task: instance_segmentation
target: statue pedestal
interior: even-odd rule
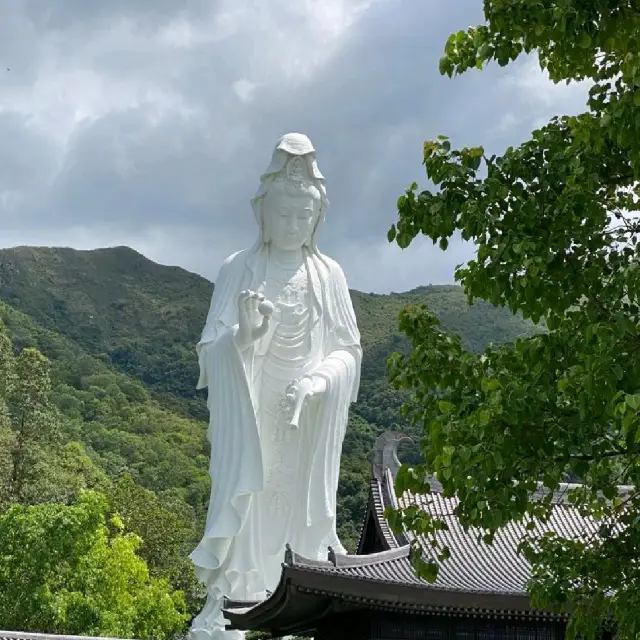
[[[200,628],[192,628],[187,636],[187,640],[245,640],[246,636],[246,632],[235,630],[218,629],[212,630],[208,630]]]

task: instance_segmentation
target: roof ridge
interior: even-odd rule
[[[394,477],[401,465],[398,456],[398,447],[404,443],[413,442],[412,438],[401,432],[388,430],[382,433],[376,439],[373,451],[370,459],[372,476],[381,481],[386,470],[390,470]]]
[[[319,569],[347,568],[352,567],[377,565],[382,563],[404,558],[408,558],[410,554],[410,545],[408,544],[400,547],[365,555],[347,554],[343,554],[335,553],[331,547],[328,548],[328,556],[327,560],[323,560],[311,558],[295,552],[287,543],[284,564],[290,567],[302,569],[306,568]]]
[[[362,566],[364,565],[369,566],[399,559],[409,557],[410,553],[410,545],[408,544],[397,548],[393,548],[379,552],[363,555],[356,555],[334,554],[329,556],[333,558],[332,565],[338,568],[345,568]]]
[[[284,564],[293,567],[300,567],[331,568],[335,566],[330,560],[321,560],[307,557],[294,551],[289,543],[287,543],[285,553]]]

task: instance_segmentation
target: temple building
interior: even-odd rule
[[[265,601],[257,602],[226,601],[225,613],[233,629],[266,631],[276,637],[291,635],[311,636],[319,640],[453,640],[459,638],[478,640],[497,638],[508,640],[559,640],[565,636],[566,618],[562,615],[531,608],[526,588],[531,568],[516,549],[525,532],[522,525],[511,523],[497,534],[492,545],[482,543],[474,532],[465,532],[454,515],[455,498],[445,498],[436,486],[429,496],[406,494],[396,499],[393,480],[399,467],[396,447],[402,439],[398,434],[386,433],[379,437],[374,450],[368,508],[357,553],[353,555],[338,555],[329,550],[326,562],[305,558],[288,549],[283,563],[280,583]],[[448,530],[440,533],[451,550],[451,558],[441,564],[437,581],[431,584],[418,577],[412,566],[409,553],[412,543],[419,543],[426,554],[431,553],[431,546],[407,533],[394,535],[383,516],[386,507],[416,505],[447,523]],[[539,526],[567,537],[577,537],[593,531],[596,525],[579,515],[575,509],[559,497],[549,522]]]
[[[373,456],[368,506],[356,555],[338,555],[329,550],[326,561],[304,558],[289,548],[285,555],[279,584],[266,600],[258,602],[225,601],[225,613],[231,628],[266,632],[277,638],[293,635],[313,637],[317,640],[557,640],[565,638],[566,615],[534,609],[530,604],[526,588],[531,568],[516,549],[525,532],[522,525],[511,523],[497,534],[492,545],[483,544],[474,531],[465,532],[454,515],[455,498],[445,498],[437,484],[428,496],[405,494],[396,499],[394,481],[399,465],[396,446],[405,439],[390,431],[378,438]],[[435,584],[428,583],[417,576],[410,560],[410,547],[417,544],[427,556],[432,551],[429,544],[407,532],[397,535],[391,531],[384,516],[386,507],[406,507],[415,505],[447,523],[448,530],[439,533],[451,551],[451,558],[442,563]],[[565,537],[589,536],[597,527],[596,523],[583,517],[563,499],[561,490],[556,497],[552,517],[540,530],[552,530]],[[0,631],[0,640],[91,640],[95,639]]]

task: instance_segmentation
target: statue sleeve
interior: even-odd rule
[[[323,377],[326,383],[326,390],[310,408],[308,416],[313,427],[306,433],[309,439],[307,450],[310,454],[309,466],[310,470],[307,503],[307,523],[323,540],[328,533],[321,523],[335,529],[336,501],[340,464],[340,455],[347,424],[349,405],[357,399],[359,385],[362,354],[358,328],[345,277],[337,263],[329,263],[332,286],[327,300],[328,308],[327,346],[323,362],[314,374]]]
[[[262,454],[252,398],[251,386],[253,355],[250,349],[242,353],[237,349],[234,338],[237,327],[237,294],[242,278],[243,261],[234,261],[232,256],[222,267],[215,287],[207,320],[201,339],[197,346],[200,368],[199,388],[208,387],[209,426],[207,436],[211,446],[210,473],[212,488],[204,534],[200,543],[191,555],[199,579],[208,584],[210,594],[231,583],[232,577],[225,573],[231,543],[246,521],[252,494],[262,490],[263,484]],[[246,562],[251,563],[251,558],[245,558]],[[218,596],[224,595],[224,588]]]
[[[208,585],[209,593],[221,597],[234,580],[232,570],[227,571],[229,554],[232,542],[247,521],[252,495],[262,490],[264,478],[261,448],[244,360],[233,340],[234,329],[226,329],[219,333],[213,342],[209,341],[202,351],[202,366],[209,380],[208,403],[210,419],[207,437],[211,444],[210,475],[213,489],[211,494],[203,538],[191,555],[198,578]],[[242,557],[248,567],[256,566],[253,557]]]
[[[209,382],[205,360],[205,353],[221,334],[232,329],[236,319],[232,317],[235,311],[235,303],[237,284],[237,271],[234,267],[236,254],[234,254],[223,263],[216,280],[207,319],[200,340],[196,346],[200,372],[196,389],[202,389],[208,386]]]
[[[337,263],[333,263],[331,270],[333,295],[330,297],[331,313],[330,329],[329,333],[330,341],[330,347],[322,365],[317,372],[321,376],[324,372],[333,378],[337,370],[349,369],[349,373],[344,380],[350,386],[349,393],[350,402],[356,402],[359,388],[362,356],[362,350],[360,344],[360,335],[357,325],[356,318],[345,277],[341,268]]]

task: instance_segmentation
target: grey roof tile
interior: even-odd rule
[[[402,508],[412,505],[419,506],[432,516],[445,522],[449,530],[437,533],[439,541],[450,548],[451,558],[440,563],[439,573],[435,586],[446,589],[505,594],[526,594],[526,585],[530,577],[530,565],[518,551],[518,546],[527,533],[524,524],[512,522],[497,532],[493,543],[489,545],[478,539],[481,532],[475,529],[465,530],[454,514],[457,498],[445,498],[442,494],[435,492],[425,496],[417,496],[406,493],[397,501]],[[595,520],[582,517],[575,508],[565,504],[556,504],[548,523],[537,523],[537,532],[552,531],[561,536],[575,539],[590,536],[597,530],[598,525]],[[417,538],[425,554],[436,560],[432,547],[424,538]]]
[[[438,612],[447,615],[469,615],[485,617],[556,617],[549,611],[537,611],[531,607],[526,588],[531,573],[529,564],[518,552],[518,547],[526,532],[525,524],[512,522],[497,532],[491,546],[482,541],[476,529],[464,530],[454,513],[459,501],[444,496],[438,481],[431,482],[432,492],[427,495],[414,495],[407,492],[396,498],[394,487],[394,472],[398,466],[391,447],[402,439],[396,434],[387,434],[380,439],[381,452],[374,460],[369,503],[374,518],[365,520],[365,529],[369,522],[374,522],[382,544],[369,544],[369,548],[387,548],[368,555],[339,555],[330,550],[327,560],[307,559],[288,548],[280,582],[274,593],[263,603],[227,602],[225,609],[240,629],[266,627],[277,619],[290,624],[287,617],[311,605],[302,596],[314,595],[318,615],[327,615],[337,601],[353,606],[409,612]],[[392,532],[383,514],[388,506],[404,508],[415,505],[447,524],[447,530],[438,533],[440,541],[451,549],[451,558],[441,563],[438,577],[434,585],[417,577],[412,565],[409,551],[417,542],[424,554],[436,558],[429,542],[406,531],[398,536]],[[594,535],[599,525],[594,519],[583,517],[565,498],[570,485],[565,485],[553,498],[554,505],[549,521],[536,524],[537,532],[553,531],[561,536],[574,539]],[[533,497],[540,499],[545,492],[541,488]],[[621,486],[622,493],[630,488]]]

